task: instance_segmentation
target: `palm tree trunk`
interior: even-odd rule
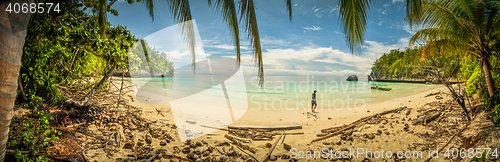
[[[496,93],[495,90],[495,83],[492,77],[491,70],[491,65],[488,57],[485,57],[483,60],[483,68],[485,75],[485,80],[487,85],[488,93],[490,98],[491,104],[492,102],[491,106],[493,106],[497,103],[496,102],[494,97]],[[485,55],[488,56],[490,55]]]
[[[22,52],[29,22],[31,15],[30,13],[15,13],[13,12],[9,13],[6,9],[9,4],[18,3],[33,3],[33,0],[9,0],[0,3],[0,77],[0,161],[4,161],[5,158],[6,146],[8,139],[9,128],[12,117],[12,113],[17,93],[19,72],[21,67],[21,60],[23,52]]]

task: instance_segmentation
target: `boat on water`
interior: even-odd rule
[[[372,84],[371,89],[381,90],[384,91],[389,91],[393,89],[389,87],[388,87],[385,85],[373,85]]]

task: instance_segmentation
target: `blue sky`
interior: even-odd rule
[[[362,75],[369,74],[372,63],[377,58],[395,48],[404,49],[408,44],[408,40],[416,30],[411,31],[404,19],[405,13],[404,0],[378,0],[373,2],[369,14],[363,53],[358,55],[352,55],[347,46],[339,23],[338,2],[329,0],[292,0],[293,6],[293,21],[289,21],[288,14],[283,0],[255,0],[256,11],[263,50],[264,66],[266,75],[324,75],[345,76],[353,74]],[[119,11],[119,16],[108,15],[108,19],[112,25],[120,25],[125,26],[138,38],[144,38],[159,51],[163,51],[170,58],[174,61],[174,66],[179,67],[190,63],[190,58],[180,33],[179,26],[175,23],[167,5],[161,1],[154,1],[154,22],[150,17],[144,3],[129,4],[123,1],[119,1],[112,6]],[[224,56],[235,57],[235,52],[229,30],[218,13],[203,0],[191,0],[190,4],[193,17],[196,26],[197,48],[196,52],[197,60],[201,60],[207,57],[217,57]],[[242,61],[242,68],[246,74],[256,75],[257,71],[253,63],[246,32],[241,23],[240,30]]]

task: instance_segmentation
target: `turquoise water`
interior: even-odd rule
[[[441,85],[408,83],[372,82],[368,82],[366,78],[361,78],[356,82],[345,81],[345,77],[311,76],[266,76],[263,87],[259,86],[257,77],[245,76],[239,82],[244,82],[245,88],[241,87],[242,84],[235,85],[226,82],[224,85],[228,94],[246,93],[246,102],[250,109],[260,110],[301,109],[309,109],[311,105],[311,99],[313,91],[317,89],[317,98],[318,108],[338,108],[353,107],[370,103],[409,95],[435,88]],[[194,94],[209,89],[216,89],[222,91],[223,86],[216,86],[225,81],[228,77],[223,77],[211,75],[192,75],[184,77],[178,76],[171,78],[155,78],[133,79],[137,81],[149,81],[150,87],[158,87],[167,90],[168,99],[173,100]],[[382,91],[370,89],[371,84],[385,85],[393,89],[390,91]]]

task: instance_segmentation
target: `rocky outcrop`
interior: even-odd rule
[[[355,75],[351,75],[345,80],[350,81],[358,81],[358,77]]]

